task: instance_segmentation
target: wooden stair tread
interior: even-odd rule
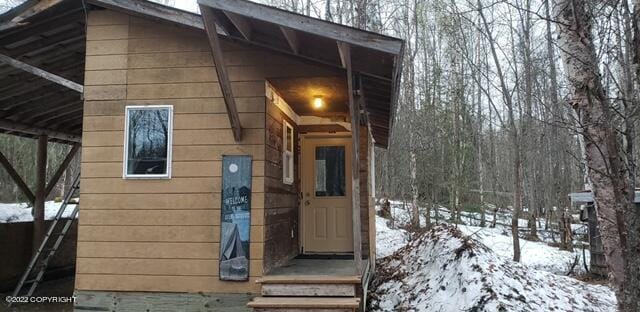
[[[285,275],[279,275],[275,276],[264,276],[257,280],[256,282],[260,284],[360,284],[362,279],[358,276],[341,276],[319,275],[293,275],[289,276]]]
[[[358,308],[360,300],[359,298],[347,298],[325,297],[257,297],[247,304],[250,308],[307,308],[340,309],[338,308],[351,309]]]

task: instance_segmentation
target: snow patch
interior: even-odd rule
[[[418,311],[422,312],[441,311],[604,311],[616,311],[616,301],[613,291],[605,286],[590,285],[572,278],[537,270],[499,255],[475,238],[467,236],[461,231],[451,226],[439,225],[433,229],[414,238],[404,247],[380,261],[372,287],[371,298],[371,311]]]
[[[31,212],[33,208],[25,203],[0,203],[0,223],[29,222],[34,221]],[[62,204],[61,202],[47,201],[45,204],[45,219],[50,220],[54,218],[58,212]],[[68,218],[70,217],[75,206],[76,205],[68,205],[62,217]]]

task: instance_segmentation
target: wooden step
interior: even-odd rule
[[[270,284],[262,284],[261,291],[262,296],[273,297],[273,296],[288,297],[355,297],[356,293],[356,284],[282,284],[278,283]]]
[[[248,303],[248,307],[252,308],[256,311],[276,311],[280,312],[291,311],[316,311],[339,312],[351,312],[356,310],[359,306],[360,299],[356,298],[337,298],[327,297],[323,298],[317,297],[257,297]]]
[[[262,284],[329,284],[361,284],[361,276],[341,276],[319,275],[276,275],[274,276],[263,276],[255,282]]]

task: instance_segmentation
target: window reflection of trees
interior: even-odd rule
[[[129,161],[128,168],[129,174],[165,174],[167,162],[168,126],[169,110],[165,109],[139,109],[129,111],[129,140],[128,155]]]

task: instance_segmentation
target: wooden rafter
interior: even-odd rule
[[[0,31],[6,30],[12,28],[23,25],[25,20],[42,12],[58,4],[64,0],[42,0],[34,4],[30,2],[19,6],[15,8],[16,12],[12,16],[10,20],[4,21],[0,24]]]
[[[279,25],[280,30],[287,42],[289,46],[294,54],[299,54],[299,48],[298,37],[295,31],[286,27],[280,26]]]
[[[27,198],[27,199],[32,205],[35,201],[35,196],[29,187],[20,176],[2,152],[0,152],[0,163],[5,169],[9,175],[18,187]]]
[[[0,54],[0,61],[9,65],[45,79],[68,88],[76,91],[83,94],[83,86],[79,84],[69,80],[65,78],[43,70],[34,66],[30,65],[14,59],[6,55]]]
[[[236,142],[240,142],[242,131],[238,113],[229,78],[225,64],[222,49],[220,44],[216,27],[216,21],[211,8],[201,5],[200,8],[211,49],[220,86],[223,94],[225,105],[227,109],[228,116]]]
[[[359,155],[360,123],[359,119],[360,113],[359,104],[361,97],[356,98],[356,94],[353,83],[353,73],[351,63],[351,47],[348,43],[338,42],[338,48],[344,61],[347,72],[348,98],[351,121],[352,149],[352,195],[352,213],[353,231],[354,259],[356,266],[357,272],[361,273],[363,269],[362,258],[362,236],[361,232],[360,199],[359,159]]]
[[[72,146],[72,147],[59,167],[50,180],[46,186],[45,191],[45,196],[49,195],[57,183],[64,172],[68,167],[71,161],[81,146],[78,142]]]
[[[251,26],[247,20],[243,17],[233,13],[227,12],[223,12],[224,14],[230,21],[246,41],[251,41],[252,35],[252,30]]]

